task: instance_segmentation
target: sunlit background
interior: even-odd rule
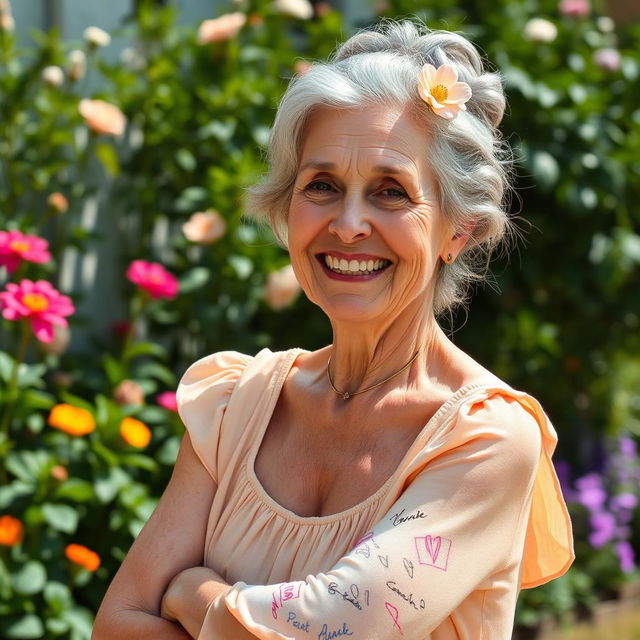
[[[627,0],[399,0],[315,2],[304,0],[240,0],[230,3],[199,0],[0,0],[0,303],[3,315],[0,337],[0,638],[88,639],[97,606],[127,549],[153,510],[171,472],[183,430],[175,411],[175,384],[188,364],[207,353],[228,348],[253,354],[262,348],[319,347],[331,340],[328,321],[301,295],[286,254],[269,233],[241,215],[243,190],[261,176],[273,112],[289,78],[326,56],[354,30],[385,17],[419,16],[431,27],[463,31],[503,75],[509,105],[502,128],[518,159],[512,210],[523,236],[510,256],[495,260],[490,284],[477,290],[469,310],[442,320],[457,344],[512,385],[539,397],[560,437],[554,460],[574,523],[576,562],[564,577],[520,594],[516,616],[516,638],[640,638],[640,531],[638,441],[640,433],[640,209],[640,2]]]

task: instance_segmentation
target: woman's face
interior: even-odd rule
[[[439,208],[435,182],[426,160],[429,154],[429,137],[406,111],[380,106],[359,110],[320,109],[314,112],[306,127],[298,172],[290,205],[288,221],[288,246],[295,273],[308,297],[322,308],[332,320],[391,322],[410,306],[418,304],[431,309],[438,260],[450,250],[455,258],[458,249],[451,230]]]

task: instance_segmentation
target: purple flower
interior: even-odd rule
[[[629,437],[622,437],[618,439],[619,448],[624,457],[624,458],[632,460],[636,458],[637,452],[637,448],[635,440]]]
[[[616,521],[614,517],[610,512],[603,511],[591,515],[590,522],[593,529],[589,536],[589,541],[592,546],[596,548],[602,547],[613,538],[616,532]]]
[[[630,573],[635,569],[634,556],[634,551],[630,544],[626,541],[620,541],[616,543],[616,552],[619,559],[621,570],[626,573]]]
[[[632,493],[628,492],[624,492],[613,496],[611,502],[612,508],[616,509],[617,508],[632,510],[635,509],[638,504],[638,500],[636,496]]]
[[[577,498],[578,502],[586,507],[593,512],[598,512],[603,506],[607,498],[607,494],[605,490],[597,487],[587,488],[579,491]]]
[[[594,52],[594,60],[597,65],[604,70],[612,72],[616,71],[620,68],[621,62],[621,57],[619,51],[613,48],[602,48]]]
[[[576,480],[575,485],[577,489],[581,491],[586,489],[597,488],[602,488],[602,476],[596,472],[592,472],[581,477]]]

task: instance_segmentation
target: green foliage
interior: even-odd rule
[[[34,339],[26,322],[0,320],[0,516],[9,515],[22,522],[23,536],[15,545],[0,546],[0,638],[89,638],[92,619],[107,586],[167,484],[184,430],[177,415],[154,401],[160,392],[174,389],[180,372],[193,360],[209,352],[231,348],[251,353],[262,347],[319,346],[327,342],[329,327],[321,313],[300,297],[283,312],[272,309],[265,291],[269,274],[289,262],[269,232],[242,217],[242,194],[264,171],[264,154],[276,105],[297,62],[325,58],[348,31],[340,14],[323,7],[311,21],[278,14],[269,0],[246,2],[247,23],[234,38],[199,45],[195,25],[177,26],[174,8],[141,1],[117,34],[131,45],[122,61],[107,63],[87,45],[87,75],[71,79],[69,49],[57,30],[33,34],[35,45],[27,51],[18,50],[12,33],[0,31],[0,230],[15,229],[49,238],[52,259],[44,264],[24,263],[7,279],[44,279],[62,287],[61,265],[73,255],[86,256],[110,248],[100,267],[116,282],[117,296],[103,310],[126,323],[112,333],[92,328],[96,321],[82,305],[83,291],[66,291],[80,307],[71,324],[90,336],[82,349],[48,348]],[[639,182],[640,115],[632,88],[638,83],[638,28],[608,30],[597,7],[587,18],[561,16],[556,1],[458,0],[390,0],[385,16],[418,15],[431,26],[465,31],[504,76],[509,105],[502,128],[520,160],[516,184],[529,242],[518,258],[496,262],[495,288],[478,292],[468,321],[456,333],[456,342],[500,376],[540,397],[561,436],[558,454],[584,473],[594,464],[600,432],[640,434],[640,359],[638,345]],[[611,596],[625,579],[610,547],[594,550],[583,539],[576,545],[577,563],[563,578],[521,594],[516,621],[528,627],[551,615],[562,619],[575,607],[592,607],[596,597]],[[179,281],[178,296],[153,300],[124,277],[131,260],[161,262]],[[102,99],[118,107],[128,119],[124,137],[93,131],[77,109],[81,98]],[[210,245],[188,240],[182,229],[193,213],[215,209],[225,222],[225,232]],[[64,403],[86,411],[96,426],[82,436],[53,427],[51,410]],[[554,42],[535,42],[522,37],[528,20],[542,15],[559,29]],[[140,419],[152,432],[149,445],[133,446],[121,433],[124,418]],[[98,570],[83,568],[64,554],[69,544],[84,545],[101,557]],[[619,71],[597,65],[595,53],[605,47],[618,47],[623,57]],[[87,222],[86,206],[93,203],[108,220],[109,239]],[[64,65],[67,79],[60,87],[42,81],[42,71],[48,65]],[[145,400],[122,396],[122,382],[134,382]],[[65,212],[48,199],[55,192],[65,195],[70,207]],[[640,556],[638,517],[632,523],[634,545]]]

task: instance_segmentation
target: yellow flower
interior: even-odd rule
[[[52,427],[59,429],[70,435],[77,436],[85,435],[92,432],[96,427],[95,421],[91,413],[84,409],[65,403],[53,406],[48,419],[48,424]]]
[[[442,64],[437,70],[433,65],[427,63],[422,68],[419,75],[418,89],[420,96],[431,108],[434,113],[443,118],[450,120],[456,117],[459,111],[466,111],[466,102],[470,99],[472,94],[470,86],[464,82],[458,82],[458,71],[453,65]]]
[[[9,515],[0,516],[0,546],[15,546],[20,543],[23,537],[23,526],[20,520]]]
[[[92,572],[97,570],[101,563],[99,555],[81,544],[68,544],[65,549],[65,556],[72,562],[79,565]]]
[[[124,441],[130,445],[139,448],[143,448],[147,446],[151,439],[151,432],[145,424],[139,420],[129,417],[125,417],[120,424],[120,434]]]

